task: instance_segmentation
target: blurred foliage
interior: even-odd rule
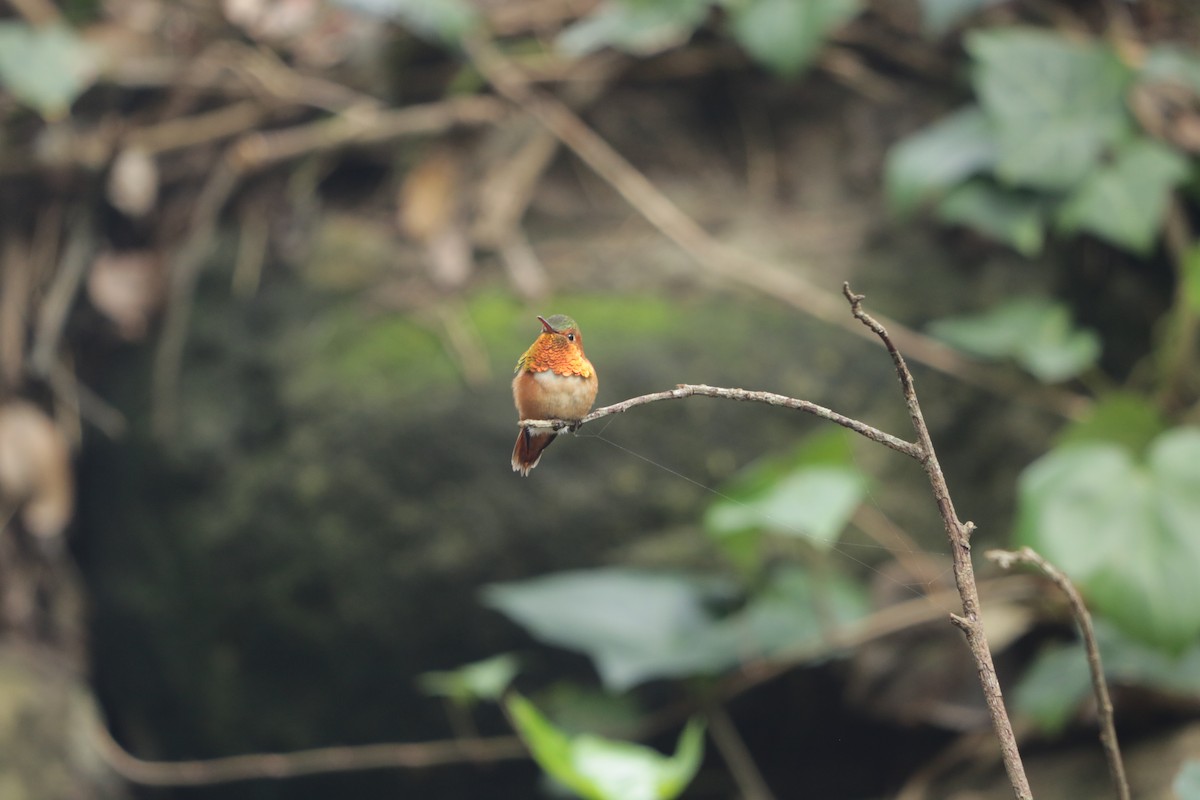
[[[424,693],[444,697],[461,706],[469,706],[479,701],[496,701],[500,699],[520,670],[519,660],[513,654],[501,654],[473,663],[464,665],[449,671],[436,671],[424,673],[418,676],[418,683]]]
[[[557,39],[557,45],[566,53],[579,56],[607,47],[614,47],[635,55],[650,55],[684,44],[698,27],[707,20],[711,0],[617,0],[601,5],[591,14],[580,19],[564,30]]]
[[[892,208],[903,215],[929,204],[942,222],[965,225],[1030,257],[1042,251],[1052,230],[1062,235],[1088,233],[1144,258],[1160,246],[1174,189],[1191,187],[1195,161],[1185,146],[1145,128],[1146,114],[1136,115],[1130,98],[1166,85],[1200,88],[1200,57],[1172,45],[1149,45],[1143,57],[1131,58],[1114,43],[1041,29],[1011,28],[968,32],[965,45],[971,61],[970,83],[977,101],[894,146],[887,164],[887,195]],[[1135,386],[1100,400],[1087,418],[1065,430],[1053,450],[1029,467],[1019,486],[1017,538],[1063,568],[1081,588],[1094,610],[1133,637],[1176,653],[1193,646],[1200,635],[1200,597],[1191,578],[1200,567],[1200,506],[1199,439],[1195,428],[1171,428],[1151,391]],[[1097,365],[1103,344],[1095,332],[1073,328],[1068,308],[1045,300],[1015,297],[974,316],[937,320],[929,328],[936,336],[979,358],[1011,359],[1045,383],[1083,376]],[[1178,279],[1173,323],[1157,339],[1160,378],[1168,385],[1187,369],[1177,359],[1181,341],[1195,338],[1195,245],[1184,241],[1185,251],[1174,254]],[[1064,723],[1068,701],[1041,719],[1049,727]],[[1137,678],[1159,684],[1159,676],[1145,672]]]
[[[599,685],[590,682],[586,684],[573,680],[561,680],[537,692],[537,704],[556,725],[569,732],[588,732],[616,738],[635,738],[642,729],[645,716],[645,707],[635,693],[616,694]]]
[[[343,303],[329,310],[280,341],[281,357],[295,362],[296,368],[285,376],[284,394],[289,403],[333,402],[348,392],[362,402],[389,404],[424,392],[454,390],[462,384],[461,366],[445,356],[445,346],[434,325],[412,316],[388,314],[365,315],[352,303]],[[558,296],[553,302],[590,322],[589,329],[605,333],[599,346],[619,352],[620,347],[668,337],[689,319],[702,320],[709,330],[731,332],[734,324],[721,319],[715,308],[693,306],[687,309],[656,296],[620,296],[600,294]],[[510,374],[517,357],[524,350],[538,326],[533,314],[510,294],[484,289],[472,295],[461,310],[464,322],[468,320],[489,361],[503,374]],[[727,343],[705,336],[704,340],[720,355]]]
[[[611,740],[588,734],[569,736],[552,724],[524,697],[514,693],[507,698],[505,703],[513,723],[535,759],[545,772],[577,796],[586,800],[669,800],[680,795],[695,776],[703,757],[704,725],[697,720],[690,721],[681,733],[674,756],[666,757],[644,746]]]
[[[971,32],[966,39],[966,48],[973,61],[972,84],[982,109],[989,121],[996,146],[996,161],[991,166],[997,179],[1006,184],[1048,191],[1067,190],[1079,184],[1100,159],[1106,149],[1131,134],[1132,122],[1124,103],[1124,95],[1132,76],[1114,50],[1098,43],[1078,42],[1051,31],[1028,29]]]
[[[607,0],[594,12],[566,29],[558,39],[559,46],[570,55],[583,55],[605,47],[612,47],[642,56],[651,55],[684,44],[709,18],[712,7],[721,7],[729,14],[730,34],[756,60],[782,76],[796,76],[814,60],[825,38],[861,10],[861,0],[810,0],[800,3],[789,0]]]
[[[824,655],[820,642],[868,613],[865,590],[858,581],[839,574],[828,564],[778,566],[757,577],[771,547],[765,532],[806,538],[821,552],[831,547],[865,492],[864,478],[847,464],[852,460],[849,437],[842,431],[825,431],[808,437],[792,455],[770,458],[747,469],[709,506],[704,522],[735,564],[749,568],[744,585],[717,575],[684,575],[613,567],[554,574],[514,583],[492,585],[485,590],[484,601],[522,625],[541,641],[589,654],[607,688],[619,692],[653,679],[721,675],[748,661],[789,657],[808,648]]]
[[[888,195],[895,210],[906,214],[921,203],[934,202],[936,215],[945,222],[967,225],[1030,256],[1042,251],[1046,229],[1053,227],[1066,234],[1084,230],[1136,253],[1147,255],[1158,240],[1170,191],[1190,177],[1190,159],[1183,153],[1140,132],[1125,97],[1133,85],[1166,79],[1190,78],[1200,66],[1200,58],[1174,50],[1152,48],[1141,70],[1130,67],[1111,44],[1078,40],[1048,30],[1012,28],[969,33],[966,44],[972,62],[971,83],[979,104],[967,107],[894,146],[887,167]]]
[[[1086,595],[1094,608],[1130,635],[1178,654],[1200,639],[1200,583],[1195,579],[1200,551],[1200,428],[1176,427],[1154,439],[1144,457],[1115,443],[1076,443],[1058,446],[1027,469],[1019,485],[1020,514],[1016,534],[1018,542],[1032,547],[1065,572]]]
[[[1190,314],[1200,315],[1200,245],[1193,244],[1186,253],[1181,276],[1181,284],[1179,291],[1183,299],[1183,305]]]
[[[99,67],[99,54],[69,26],[58,24],[38,27],[22,22],[0,21],[0,86],[5,86],[19,99],[51,121],[65,116],[74,100],[92,84]]]
[[[135,428],[119,458],[91,445],[91,523],[101,534],[85,544],[98,610],[97,676],[134,732],[172,724],[190,731],[148,735],[158,753],[196,755],[216,747],[308,746],[322,736],[353,740],[391,731],[412,675],[428,668],[419,647],[511,647],[487,617],[465,634],[434,591],[470,598],[480,582],[609,558],[613,548],[678,525],[690,542],[688,566],[582,568],[490,584],[482,599],[544,643],[590,657],[608,695],[562,681],[547,695],[576,729],[637,718],[632,690],[670,679],[695,702],[695,687],[758,663],[815,662],[837,654],[834,640],[869,613],[868,585],[833,552],[850,518],[876,486],[856,463],[846,431],[828,431],[779,448],[794,427],[723,428],[708,409],[646,413],[628,428],[717,482],[732,472],[734,444],[769,454],[727,482],[705,509],[690,486],[649,485],[655,462],[605,460],[582,447],[538,485],[502,484],[509,366],[536,330],[529,307],[489,274],[466,288],[424,284],[415,245],[393,230],[394,190],[413,154],[372,153],[346,168],[339,144],[308,140],[302,163],[247,180],[265,196],[235,210],[241,224],[267,218],[263,253],[288,253],[312,220],[310,252],[239,296],[245,313],[227,314],[228,289],[202,284],[182,372],[187,432],[165,445],[143,431],[145,365],[126,362],[137,333],[95,360]],[[1194,695],[1200,621],[1200,483],[1194,348],[1200,305],[1200,248],[1180,226],[1200,190],[1188,127],[1200,89],[1200,58],[1187,46],[1014,24],[1031,16],[996,0],[920,0],[920,20],[906,27],[891,4],[841,0],[612,0],[496,35],[496,43],[552,93],[579,57],[608,47],[641,59],[695,43],[730,42],[770,74],[794,80],[815,65],[870,97],[901,97],[885,116],[927,113],[901,75],[953,74],[964,57],[971,102],[893,146],[885,165],[886,202],[902,217],[928,208],[939,222],[969,228],[1060,274],[1047,281],[1060,296],[1069,280],[1053,249],[1097,240],[1139,269],[1170,258],[1174,293],[1143,364],[1116,390],[1100,358],[1123,334],[1099,327],[1085,304],[1012,295],[977,314],[935,320],[931,332],[978,360],[1005,361],[1094,403],[1022,477],[1016,539],[1034,546],[1075,579],[1098,614],[1109,674],[1121,681]],[[182,228],[229,135],[312,132],[312,121],[368,120],[392,104],[483,90],[457,49],[464,37],[485,33],[511,4],[440,0],[334,0],[329,4],[229,3],[192,18],[189,4],[148,4],[163,35],[153,56],[176,56],[181,75],[231,77],[174,94],[151,73],[102,69],[138,47],[63,25],[0,20],[0,83],[14,196],[5,214],[28,209],[27,175],[44,168],[54,191],[103,205],[108,245],[145,247],[147,320],[159,313]],[[878,394],[871,378],[843,382],[823,371],[836,355],[819,335],[796,336],[796,364],[760,342],[789,314],[773,306],[739,314],[728,302],[692,302],[661,292],[580,276],[582,256],[562,271],[556,303],[587,323],[591,356],[607,365],[602,393],[660,388],[664,366],[709,380],[770,376],[788,388],[829,382],[838,401]],[[516,695],[507,708],[544,769],[583,797],[675,797],[700,766],[702,726],[689,724],[673,758],[592,736],[568,736]],[[1016,693],[1019,705],[1047,730],[1063,730],[1087,690],[1078,650],[1056,643],[1043,649]],[[260,102],[253,127],[128,159],[127,132]],[[420,677],[422,690],[464,706],[503,695],[518,667],[505,655]],[[87,180],[121,174],[120,163],[149,165],[150,201],[138,212]],[[92,279],[71,337],[95,339],[96,314],[117,323]],[[343,213],[329,188],[348,173],[363,179],[370,201]],[[764,107],[781,168],[795,155],[782,106]],[[697,95],[714,119],[713,86],[747,87],[713,61]],[[807,213],[809,175],[773,187],[781,206]],[[112,12],[108,4],[71,2],[66,13],[81,27]],[[241,57],[201,69],[202,56],[236,42]],[[907,273],[896,279],[924,315],[926,297]],[[1000,442],[1005,453],[1042,448],[1043,437]],[[911,58],[920,32],[948,39]],[[557,196],[542,206],[543,221],[561,223]],[[588,197],[588,226],[612,209]],[[934,291],[956,291],[953,277],[941,276]],[[620,125],[646,121],[618,107]],[[930,308],[972,307],[958,297]],[[304,675],[278,668],[305,660]],[[276,220],[276,205],[299,219]]]
[[[932,37],[944,36],[954,27],[975,14],[991,6],[1000,4],[1004,0],[920,0],[923,26],[927,34]]]
[[[1149,253],[1157,243],[1159,233],[1167,210],[1171,188],[1182,182],[1189,175],[1189,163],[1182,155],[1152,140],[1140,139],[1117,147],[1110,163],[1098,166],[1078,185],[1078,189],[1059,211],[1059,229],[1066,233],[1086,230],[1119,246],[1124,246],[1138,253]]]
[[[973,228],[1031,257],[1043,252],[1050,230],[1065,235],[1087,232],[1144,257],[1158,246],[1172,192],[1189,182],[1193,166],[1188,153],[1143,131],[1126,101],[1133,87],[1164,80],[1198,84],[1200,59],[1174,47],[1150,47],[1146,59],[1131,67],[1112,44],[1019,27],[967,33],[966,44],[977,102],[895,146],[887,163],[887,196],[897,212],[910,213],[931,201],[940,220]],[[1102,396],[1089,415],[1065,431],[1053,450],[1028,469],[1020,484],[1017,536],[1067,571],[1101,617],[1111,674],[1119,680],[1194,693],[1200,689],[1187,681],[1200,632],[1200,599],[1193,578],[1200,566],[1200,472],[1200,436],[1193,428],[1173,428],[1146,396],[1135,392]],[[793,647],[812,632],[754,627],[754,619],[783,576],[809,587],[812,573],[792,566],[756,588],[714,584],[712,579],[598,569],[490,587],[486,600],[546,642],[591,654],[607,687],[619,691],[651,678],[720,673],[747,657]],[[830,546],[867,489],[841,432],[804,444],[791,455],[771,457],[740,476],[708,509],[703,522],[734,563],[750,575],[767,560],[764,532],[808,536],[819,546]],[[979,359],[1010,359],[1044,383],[1061,383],[1096,370],[1103,346],[1098,333],[1075,325],[1066,305],[1040,298],[1012,298],[977,315],[937,320],[931,332]],[[703,2],[609,4],[562,36],[569,50],[580,54],[607,45],[645,54],[681,44],[705,17]],[[1046,648],[1020,686],[1018,702],[1046,730],[1062,730],[1090,685],[1077,647]],[[812,59],[800,35],[785,29],[803,12],[766,13],[767,3],[731,5],[731,31],[747,51],[782,74],[793,74]],[[928,31],[943,32],[987,2],[924,3]],[[1182,265],[1179,292],[1185,307],[1195,313],[1200,259],[1192,247]],[[810,30],[830,29],[855,12],[851,3],[812,12],[829,14]],[[784,604],[777,619],[802,620],[804,608]],[[732,603],[742,610],[716,615],[711,609]],[[805,590],[800,603],[829,603]]]
[[[706,531],[718,540],[733,561],[743,567],[758,568],[767,553],[761,538],[767,533],[803,538],[819,550],[826,551],[833,548],[854,511],[864,499],[868,485],[853,457],[853,434],[842,428],[833,428],[806,437],[791,453],[766,457],[742,471],[706,510],[703,520]]]
[[[815,59],[826,37],[858,12],[861,6],[860,0],[812,0],[802,3],[785,0],[729,0],[733,36],[751,56],[778,74],[785,76],[796,76]]]
[[[719,675],[749,660],[768,660],[820,645],[824,638],[862,617],[867,611],[865,592],[857,582],[835,574],[817,575],[798,567],[781,568],[747,596],[732,583],[715,577],[668,574],[614,567],[558,573],[524,581],[487,586],[484,601],[524,626],[540,641],[589,654],[606,688],[619,692],[653,679]]]
[[[1090,672],[1083,649],[1075,642],[1052,642],[1042,647],[1016,687],[1014,699],[1016,711],[1027,716],[1045,733],[1054,735],[1062,732],[1091,697],[1092,691]],[[1101,620],[1094,626],[1105,675],[1110,684],[1125,686],[1151,686],[1169,694],[1192,696],[1200,694],[1200,643],[1193,643],[1187,650],[1172,655],[1127,635],[1118,628]]]
[[[931,324],[930,331],[939,338],[972,355],[992,360],[1011,359],[1043,383],[1057,383],[1079,375],[1095,366],[1100,354],[1101,343],[1094,331],[1075,329],[1070,319],[1070,311],[1066,306],[1039,298],[1013,298],[978,315],[940,319]]]
[[[1056,438],[1055,445],[1059,447],[1083,442],[1106,442],[1115,444],[1140,458],[1155,438],[1166,430],[1167,424],[1160,411],[1144,397],[1135,393],[1115,391],[1105,395],[1097,401],[1087,416],[1062,429]]]

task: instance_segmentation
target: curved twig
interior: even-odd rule
[[[96,725],[96,743],[104,760],[123,778],[136,784],[156,786],[201,786],[248,780],[293,778],[312,774],[386,768],[424,768],[467,761],[488,762],[528,758],[527,751],[515,736],[431,741],[427,742],[325,747],[286,753],[261,753],[186,761],[147,761],[133,756],[120,745],[103,725]]]
[[[634,397],[593,411],[577,422],[562,420],[522,420],[517,423],[523,427],[547,429],[555,431],[576,430],[583,425],[613,414],[622,413],[636,407],[659,401],[681,399],[694,396],[703,396],[741,401],[762,403],[802,411],[843,426],[865,437],[919,461],[923,460],[923,452],[919,446],[898,438],[855,419],[847,417],[815,403],[769,392],[709,386],[701,384],[679,384],[675,389]]]
[[[1130,800],[1131,796],[1115,728],[1113,706],[1104,675],[1099,649],[1090,613],[1077,589],[1064,573],[1031,548],[1024,547],[1017,551],[990,550],[984,555],[1006,570],[1018,563],[1028,564],[1035,567],[1054,583],[1066,596],[1081,631],[1097,704],[1097,711],[1100,728],[1100,737],[1114,785],[1120,800]]]

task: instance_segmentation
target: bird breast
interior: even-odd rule
[[[554,419],[577,420],[586,415],[592,406],[597,390],[597,382],[593,373],[587,378],[577,375],[560,375],[550,370],[535,372],[521,372],[514,381],[513,390],[518,412],[522,419]]]

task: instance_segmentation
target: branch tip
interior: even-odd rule
[[[957,627],[965,633],[970,633],[974,626],[972,622],[965,617],[951,613],[949,616],[951,622]]]
[[[865,295],[854,293],[851,289],[848,281],[843,282],[843,294],[851,305],[852,310],[857,311],[861,303],[865,298]]]
[[[996,549],[985,551],[985,558],[996,563],[1001,569],[1011,569],[1018,559],[1018,554],[1014,552]]]

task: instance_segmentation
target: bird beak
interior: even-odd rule
[[[552,327],[546,320],[546,319],[540,316],[537,316],[537,319],[542,323],[545,333],[555,334],[560,333]]]

